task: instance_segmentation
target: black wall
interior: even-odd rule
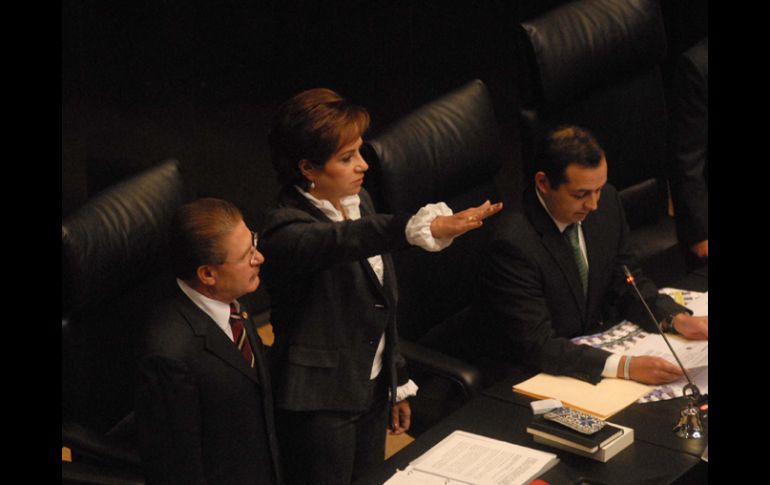
[[[414,108],[479,76],[497,93],[504,93],[512,69],[508,33],[516,11],[505,1],[490,1],[482,8],[471,2],[457,6],[400,0],[386,2],[252,1],[138,0],[133,2],[103,1],[62,2],[62,217],[101,189],[166,157],[180,159],[199,194],[226,197],[243,207],[248,218],[260,218],[258,209],[270,203],[277,190],[267,153],[265,134],[278,103],[304,88],[328,86],[368,107],[373,116],[373,133]]]
[[[62,3],[62,217],[69,213],[102,188],[169,157],[181,160],[197,193],[227,198],[242,206],[248,222],[258,224],[262,210],[273,201],[277,189],[266,146],[266,134],[272,114],[280,102],[304,88],[328,86],[368,107],[373,117],[373,134],[413,109],[476,77],[488,84],[501,122],[508,163],[505,178],[516,178],[519,164],[514,117],[516,105],[512,43],[514,25],[562,2],[555,0],[500,0],[452,2],[402,0],[329,2],[313,0],[254,1],[154,0],[85,0]],[[668,0],[663,2],[672,56],[693,44],[706,32],[707,6],[706,0]]]

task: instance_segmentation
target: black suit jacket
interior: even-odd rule
[[[202,311],[177,287],[173,297],[154,312],[138,370],[135,402],[142,460],[149,483],[274,484],[282,483],[278,450],[273,419],[272,391],[261,342],[252,323],[247,321],[246,329],[256,360],[256,368],[252,369],[232,341],[207,314]]]
[[[629,231],[617,192],[610,184],[603,188],[598,210],[588,215],[582,225],[589,267],[588,295],[584,298],[576,264],[569,244],[538,200],[533,187],[525,191],[522,211],[505,213],[491,223],[495,225],[482,272],[481,298],[474,307],[475,326],[465,352],[478,358],[485,356],[495,360],[554,374],[568,375],[594,383],[599,382],[608,352],[570,342],[569,338],[602,331],[625,318],[651,330],[655,327],[625,280],[621,265],[630,265],[632,260],[628,238]],[[659,320],[678,310],[686,310],[664,295],[659,295],[653,283],[635,272],[637,285]]]
[[[404,231],[410,215],[375,214],[371,200],[365,190],[361,190],[361,219],[354,221],[333,222],[292,187],[282,190],[279,199],[279,208],[269,214],[260,235],[260,249],[266,258],[261,273],[272,302],[271,319],[275,335],[276,367],[276,406],[294,411],[329,410],[359,412],[367,410],[367,386],[376,349],[383,330],[387,336],[382,368],[394,399],[396,385],[407,382],[405,363],[399,352],[396,325],[397,288],[393,263],[388,252],[408,246]],[[366,258],[377,255],[382,255],[384,266],[384,284],[380,284]]]
[[[708,186],[707,182],[708,148],[708,39],[706,38],[684,53],[678,62],[672,85],[669,155],[671,192],[677,230],[680,241],[687,246],[708,239]]]

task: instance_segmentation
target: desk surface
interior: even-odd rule
[[[606,463],[602,463],[535,443],[530,435],[526,433],[526,427],[532,418],[530,408],[509,401],[482,394],[466,404],[444,420],[421,435],[410,445],[403,449],[358,481],[356,485],[383,484],[399,469],[403,469],[413,460],[424,453],[453,431],[459,429],[557,454],[560,459],[559,464],[540,477],[552,485],[583,484],[662,484],[676,482],[701,461],[698,457],[636,439],[634,443]]]
[[[705,435],[702,439],[685,439],[677,437],[673,430],[686,403],[682,397],[670,400],[640,404],[634,403],[606,420],[610,422],[633,428],[635,433],[635,441],[643,441],[653,445],[667,448],[678,452],[687,453],[696,457],[700,457],[708,443],[708,419],[703,420]],[[481,392],[485,395],[530,409],[529,404],[533,398],[512,392],[512,387],[521,379],[512,378],[501,381]]]
[[[676,437],[672,429],[684,404],[683,398],[643,404],[634,403],[608,420],[632,428],[636,431],[634,443],[607,462],[603,463],[535,443],[525,429],[532,416],[529,404],[532,398],[511,392],[513,385],[530,376],[517,375],[503,380],[483,391],[482,395],[472,400],[420,436],[410,445],[403,449],[358,481],[355,485],[381,484],[389,479],[398,469],[402,469],[453,431],[459,429],[558,454],[560,463],[540,477],[551,485],[652,484],[680,482],[706,483],[708,466],[699,458],[708,443],[708,419],[703,420],[706,436],[702,439],[687,440]],[[691,272],[670,286],[697,291],[708,291],[708,265]]]

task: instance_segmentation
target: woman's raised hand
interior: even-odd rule
[[[430,227],[433,237],[439,239],[456,237],[474,229],[481,227],[483,220],[495,214],[501,210],[503,206],[502,202],[493,204],[488,200],[479,206],[473,207],[467,209],[449,216],[438,216],[432,222]]]

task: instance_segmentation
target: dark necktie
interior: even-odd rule
[[[255,360],[249,340],[244,328],[244,320],[246,317],[246,313],[238,313],[235,306],[232,302],[230,305],[230,313],[231,313],[229,321],[233,334],[233,338],[234,342],[252,368],[255,368]]]
[[[578,229],[578,224],[571,224],[565,229],[564,233],[572,248],[573,254],[578,270],[583,290],[584,298],[587,294],[588,276],[588,269],[587,262],[580,248]]]

